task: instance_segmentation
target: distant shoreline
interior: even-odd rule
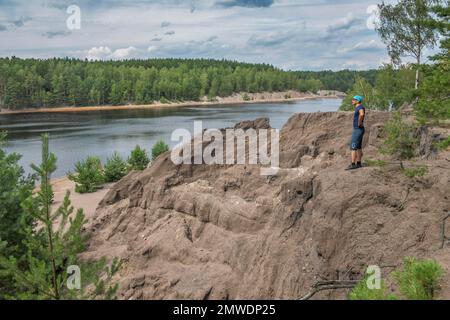
[[[194,107],[221,105],[250,104],[261,103],[269,103],[292,102],[305,100],[322,99],[338,99],[343,98],[343,93],[332,91],[323,91],[319,94],[303,93],[292,91],[285,92],[279,92],[267,93],[267,92],[252,94],[247,93],[250,100],[244,100],[243,95],[246,93],[236,94],[232,96],[223,98],[217,98],[217,101],[194,101],[166,103],[157,102],[153,104],[141,105],[121,105],[115,106],[111,105],[93,106],[67,107],[43,108],[16,110],[0,109],[0,115],[26,114],[37,113],[55,113],[78,112],[100,111],[123,110],[133,110],[156,109],[186,107]],[[285,98],[284,95],[289,95],[289,98]]]

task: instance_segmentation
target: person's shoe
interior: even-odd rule
[[[357,165],[352,163],[352,164],[349,165],[345,170],[349,171],[350,170],[354,170],[358,168]]]
[[[362,168],[363,167],[361,162],[360,162],[356,164],[357,169],[358,168]]]

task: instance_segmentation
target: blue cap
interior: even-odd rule
[[[355,100],[356,100],[361,103],[363,101],[363,97],[362,97],[358,95],[357,95],[352,98]]]

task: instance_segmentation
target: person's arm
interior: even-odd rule
[[[360,129],[363,125],[363,123],[365,115],[364,109],[360,109],[359,112],[358,127],[360,127]]]

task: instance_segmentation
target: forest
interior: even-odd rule
[[[15,110],[29,108],[72,106],[102,105],[150,104],[156,101],[196,101],[206,97],[212,101],[218,96],[223,97],[242,92],[277,92],[291,90],[316,92],[321,89],[346,91],[354,85],[354,80],[357,75],[366,79],[369,83],[373,83],[377,70],[359,72],[346,70],[338,72],[327,71],[323,72],[306,72],[284,71],[267,64],[252,64],[223,60],[201,59],[157,59],[114,61],[93,61],[64,58],[44,59],[23,59],[13,57],[9,58],[0,58],[0,108]]]

